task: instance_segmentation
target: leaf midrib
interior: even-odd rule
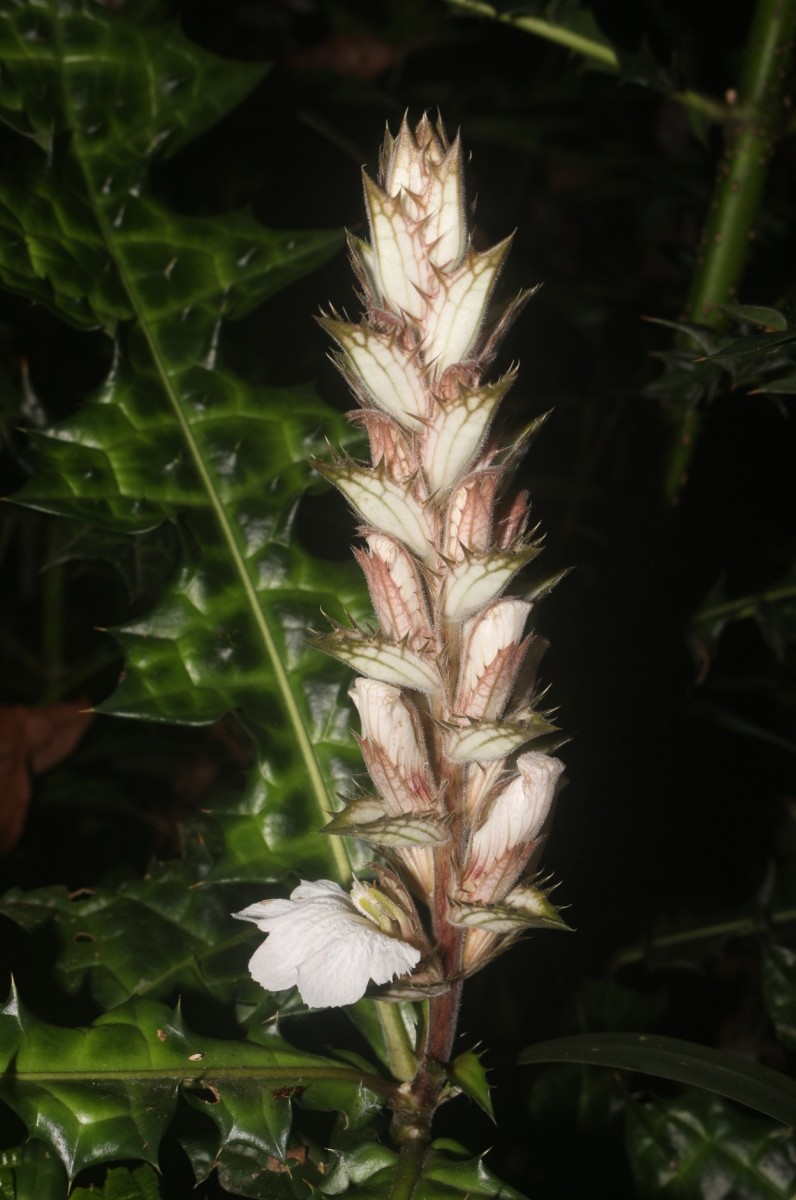
[[[36,1071],[16,1070],[13,1077],[16,1083],[45,1085],[49,1083],[79,1083],[147,1081],[161,1079],[166,1082],[194,1082],[226,1080],[260,1080],[273,1083],[286,1082],[297,1087],[314,1082],[344,1082],[353,1083],[384,1096],[393,1096],[394,1086],[389,1081],[357,1071],[351,1068],[318,1066],[314,1067],[300,1067],[294,1064],[279,1066],[222,1066],[217,1068],[209,1065],[188,1063],[185,1067],[151,1068],[60,1071]]]
[[[53,0],[51,8],[60,70],[59,74],[64,107],[72,134],[74,156],[83,179],[88,199],[106,248],[115,266],[147,344],[159,379],[179,426],[181,434],[212,510],[242,589],[269,662],[300,753],[305,765],[311,790],[320,818],[325,821],[328,808],[333,807],[312,745],[273,635],[257,595],[256,588],[232,525],[191,427],[178,394],[170,380],[160,348],[148,320],[138,292],[116,250],[111,228],[86,170],[82,154],[78,152],[80,126],[73,106],[65,69],[65,58],[57,0]],[[339,882],[346,882],[351,876],[350,863],[341,839],[328,839],[328,845]]]

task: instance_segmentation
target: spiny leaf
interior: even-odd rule
[[[8,65],[11,124],[34,137],[21,142],[18,166],[0,185],[0,275],[8,287],[47,306],[79,328],[101,327],[113,341],[113,364],[103,384],[75,416],[37,435],[38,472],[17,497],[23,503],[104,529],[137,533],[171,520],[179,530],[183,551],[179,568],[155,611],[116,632],[128,659],[123,682],[103,711],[156,720],[204,724],[233,709],[253,735],[259,754],[241,810],[230,816],[226,877],[270,878],[291,864],[344,877],[348,868],[342,844],[317,838],[310,851],[306,836],[322,824],[340,779],[348,776],[356,759],[341,701],[345,672],[305,647],[304,632],[321,609],[361,611],[363,590],[350,569],[318,564],[296,544],[293,518],[309,477],[307,458],[330,438],[344,441],[345,425],[306,388],[253,388],[225,367],[218,350],[224,321],[244,314],[326,259],[341,244],[338,232],[278,232],[264,228],[246,211],[202,218],[176,214],[154,194],[148,177],[151,164],[191,140],[236,104],[263,76],[260,66],[227,63],[197,47],[153,5],[135,2],[120,9],[83,0],[0,7],[0,51]]]
[[[187,863],[154,864],[145,880],[129,880],[116,889],[99,889],[72,894],[58,886],[24,892],[12,891],[3,898],[0,911],[29,932],[50,927],[59,944],[54,976],[68,994],[76,995],[85,989],[102,1006],[109,1009],[137,995],[161,1000],[200,991],[226,1003],[234,999],[245,977],[247,931],[237,928],[230,915],[246,898],[240,887],[204,885],[199,870]]]
[[[796,1140],[792,1131],[740,1113],[718,1097],[690,1091],[677,1099],[630,1103],[627,1113],[627,1146],[633,1176],[641,1196],[673,1200],[712,1200],[716,1197],[746,1197],[756,1200],[790,1200],[796,1186]]]
[[[449,1073],[451,1081],[480,1106],[494,1122],[495,1117],[485,1070],[478,1054],[473,1051],[469,1051],[460,1055],[450,1064]]]
[[[0,1057],[5,1069],[0,1084],[0,1097],[60,1157],[70,1177],[90,1164],[116,1159],[143,1159],[156,1165],[158,1145],[173,1115],[180,1093],[202,1108],[219,1129],[221,1152],[245,1149],[262,1160],[284,1161],[291,1120],[291,1097],[299,1096],[304,1107],[349,1112],[356,1118],[364,1109],[378,1105],[390,1085],[332,1060],[294,1050],[276,1036],[260,1035],[245,1042],[228,1042],[193,1035],[178,1013],[154,1002],[137,1000],[104,1015],[88,1028],[57,1028],[30,1015],[13,994],[0,1018]]]
[[[111,1168],[107,1173],[104,1183],[99,1187],[93,1185],[89,1188],[77,1187],[70,1194],[70,1200],[160,1200],[161,1194],[157,1175],[151,1167],[143,1166],[132,1170],[125,1168]]]
[[[402,1156],[375,1141],[362,1141],[351,1150],[340,1154],[330,1174],[319,1188],[324,1195],[343,1195],[362,1200],[394,1200],[398,1197],[420,1197],[424,1200],[463,1200],[482,1196],[491,1200],[525,1200],[521,1193],[503,1183],[489,1170],[481,1157],[470,1158],[461,1145],[448,1139],[437,1139],[426,1153],[415,1154],[410,1150]]]

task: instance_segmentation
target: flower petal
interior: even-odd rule
[[[267,901],[251,905],[234,916],[252,921],[270,935],[252,957],[249,966],[253,979],[271,992],[297,986],[304,1001],[309,1007],[334,1007],[355,1002],[364,994],[370,979],[379,985],[412,970],[420,960],[420,951],[410,943],[384,933],[353,902],[350,896],[332,880],[302,881],[288,900]]]

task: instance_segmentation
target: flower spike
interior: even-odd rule
[[[350,416],[368,433],[370,463],[340,457],[314,464],[359,514],[363,544],[353,552],[366,580],[378,625],[373,630],[335,626],[313,643],[359,673],[350,691],[361,721],[360,747],[374,790],[350,797],[322,832],[361,839],[391,864],[375,868],[379,886],[356,883],[349,895],[331,882],[302,883],[290,898],[252,906],[239,914],[269,934],[250,964],[254,977],[271,990],[296,984],[309,1004],[348,1004],[374,983],[383,987],[381,998],[439,996],[500,953],[527,929],[565,927],[544,890],[522,878],[548,827],[564,764],[546,752],[559,733],[540,705],[535,673],[545,642],[527,630],[533,603],[556,579],[507,595],[519,571],[542,550],[525,492],[510,494],[510,476],[544,417],[505,440],[499,434],[498,412],[518,373],[514,365],[492,382],[482,379],[508,326],[535,290],[522,292],[496,312],[494,303],[512,236],[485,250],[474,250],[466,221],[462,143],[424,116],[413,130],[405,117],[396,136],[385,135],[377,180],[363,176],[370,241],[348,238],[365,314],[355,323],[331,310],[318,320],[338,346],[331,359],[350,386],[358,406]],[[451,1047],[434,1027],[433,1000],[428,1053],[443,1060]]]

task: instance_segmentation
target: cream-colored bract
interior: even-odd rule
[[[356,902],[359,897],[357,890],[371,891],[356,883],[351,895],[330,880],[302,881],[288,899],[275,899],[253,904],[235,914],[237,918],[255,923],[268,937],[250,960],[249,969],[253,979],[269,991],[281,991],[296,986],[304,1002],[312,1008],[336,1007],[354,1003],[363,996],[370,980],[380,985],[411,971],[420,960],[420,951],[408,943],[382,931],[373,919]]]
[[[405,976],[391,994],[427,996],[478,970],[526,928],[563,926],[545,892],[521,880],[543,836],[563,765],[549,754],[558,731],[538,704],[544,694],[535,679],[544,644],[528,627],[531,600],[504,594],[518,572],[541,551],[526,491],[511,496],[510,477],[541,416],[507,442],[497,413],[518,372],[513,366],[491,383],[486,376],[500,340],[531,292],[507,301],[495,291],[512,239],[476,251],[468,227],[461,144],[424,116],[413,131],[405,118],[396,137],[386,132],[377,180],[363,179],[370,239],[348,238],[364,312],[356,323],[331,311],[320,322],[339,346],[331,358],[352,390],[357,406],[348,416],[367,435],[368,462],[333,453],[332,461],[312,460],[316,471],[340,491],[361,520],[354,554],[367,582],[377,624],[330,621],[332,631],[313,638],[315,648],[338,658],[360,675],[351,691],[361,722],[360,747],[375,794],[357,788],[323,830],[325,835],[355,838],[374,848],[387,865],[372,864],[377,884],[354,883],[350,895],[330,880],[301,884],[288,899],[252,905],[237,916],[254,922],[269,936],[250,962],[253,977],[273,991],[297,985],[306,1003],[320,1007],[352,1003],[374,984]]]

